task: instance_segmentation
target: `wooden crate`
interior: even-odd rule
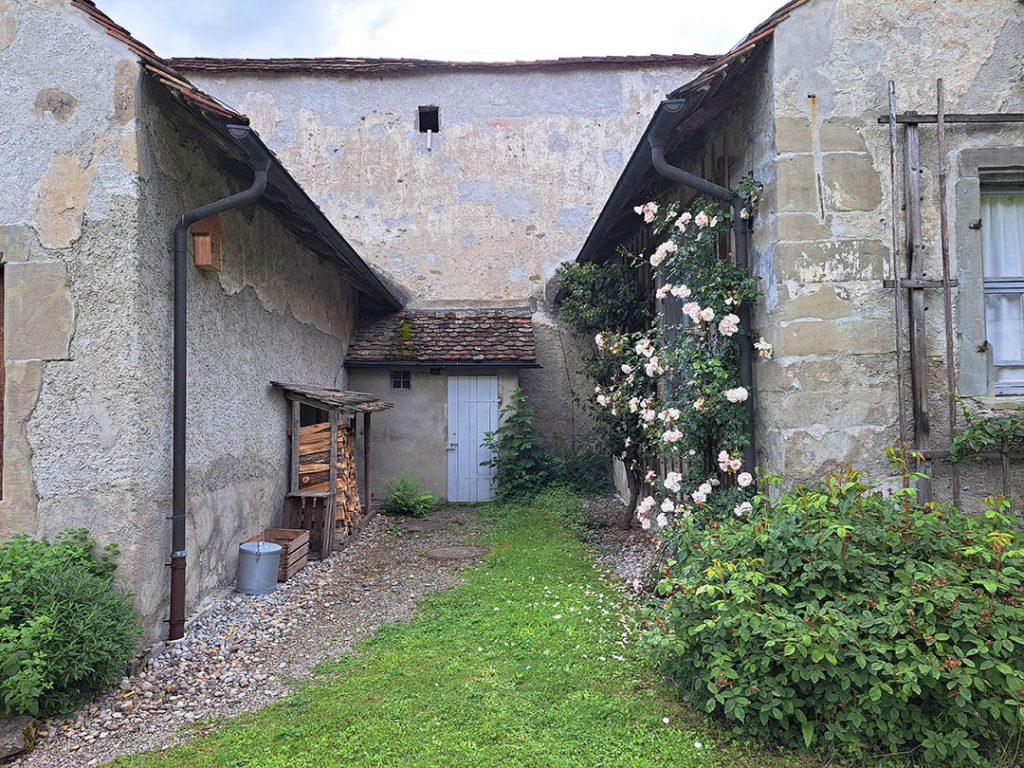
[[[249,538],[245,542],[267,541],[278,544],[282,547],[281,557],[277,580],[281,582],[285,581],[303,568],[308,563],[310,543],[310,531],[282,528],[268,528],[262,533]]]

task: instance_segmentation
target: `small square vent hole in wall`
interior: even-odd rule
[[[431,149],[431,141],[433,134],[439,133],[439,108],[436,106],[418,106],[417,124],[419,132],[426,134],[427,142],[427,150]]]

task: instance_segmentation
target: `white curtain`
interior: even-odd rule
[[[986,336],[993,349],[996,365],[1020,365],[1019,361],[1024,360],[1024,308],[1021,303],[1024,292],[1024,193],[982,194],[982,242],[985,289]],[[999,380],[1024,380],[1024,367],[1014,371],[999,371]]]

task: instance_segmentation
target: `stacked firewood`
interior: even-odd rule
[[[335,490],[335,507],[336,539],[343,539],[361,522],[362,510],[359,496],[353,433],[343,422],[338,427],[337,452],[337,478]],[[329,492],[330,472],[330,423],[323,423],[300,428],[299,490],[311,493]]]

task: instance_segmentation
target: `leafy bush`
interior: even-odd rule
[[[961,407],[967,426],[954,435],[950,451],[950,458],[955,462],[964,463],[976,460],[980,454],[991,451],[997,451],[1004,448],[1011,451],[1019,451],[1024,445],[1024,410],[1016,410],[1000,416],[975,416],[962,401]]]
[[[96,543],[83,529],[65,531],[52,543],[19,535],[0,545],[0,715],[34,714],[69,710],[122,674],[141,636],[141,630],[127,593],[113,585],[116,549],[113,544],[98,552]]]
[[[612,494],[615,490],[612,475],[612,460],[610,455],[600,451],[586,450],[563,456],[559,455],[549,455],[550,471],[553,480],[565,483],[574,493],[584,496],[596,496]]]
[[[419,518],[426,517],[433,509],[437,501],[436,497],[432,492],[421,489],[420,484],[420,478],[408,472],[404,472],[391,479],[386,486],[387,498],[383,505],[384,511],[391,514],[404,515]]]
[[[799,487],[773,501],[763,492],[755,498],[752,515],[699,525],[691,518],[679,521],[669,539],[678,555],[667,563],[657,589],[662,599],[651,611],[644,642],[689,699],[752,730],[763,737],[857,753],[912,753],[927,765],[981,765],[1024,724],[1024,536],[1004,501],[991,498],[982,516],[934,505],[918,505],[907,473],[902,487],[888,494],[871,491],[857,472],[848,471],[830,476],[818,487]]]
[[[497,430],[487,433],[483,445],[494,452],[493,458],[481,465],[495,468],[495,481],[498,499],[502,500],[534,495],[547,485],[552,479],[552,459],[538,444],[539,436],[534,424],[535,412],[521,388],[516,388],[511,395],[511,402],[501,410],[501,424]]]

